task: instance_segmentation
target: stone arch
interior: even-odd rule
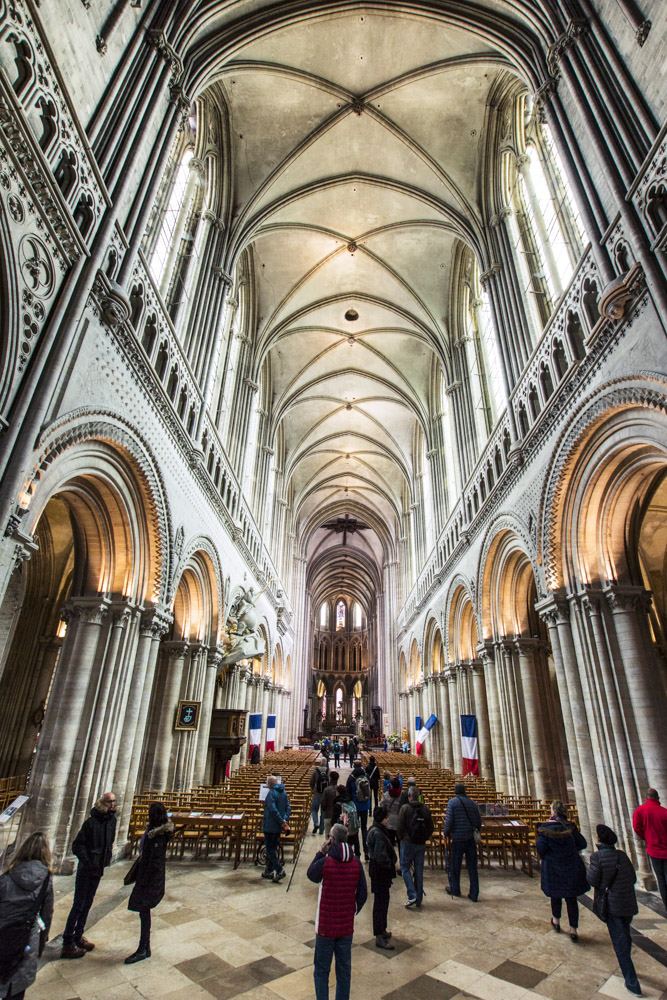
[[[413,637],[409,647],[408,674],[408,683],[413,684],[418,681],[422,668],[421,658],[418,645],[416,638]]]
[[[513,538],[515,547],[520,548],[530,563],[538,591],[540,590],[539,583],[538,565],[530,535],[522,521],[512,515],[504,514],[494,520],[487,530],[482,548],[478,570],[477,592],[479,596],[478,615],[478,630],[480,637],[488,638],[492,634],[491,609],[492,604],[491,595],[492,581],[494,577],[494,567],[500,545],[507,546],[507,538]]]
[[[501,528],[494,537],[487,554],[483,572],[482,605],[485,637],[526,636],[537,634],[537,617],[533,610],[537,595],[535,567],[521,539],[508,528]]]
[[[626,549],[633,512],[656,475],[667,463],[667,382],[658,374],[646,373],[634,379],[620,379],[605,386],[582,404],[576,417],[559,441],[542,494],[541,547],[546,587],[552,590],[593,579],[613,581],[626,580],[636,575],[627,560]]]
[[[451,662],[473,661],[476,657],[478,641],[477,622],[471,595],[466,587],[459,585],[452,595],[449,606],[447,636],[448,634],[448,657]]]
[[[210,648],[217,645],[220,628],[220,611],[219,580],[216,576],[215,569],[208,553],[198,548],[187,559],[180,573],[173,600],[173,639],[200,643]]]
[[[13,258],[11,237],[5,213],[0,210],[0,330],[2,349],[0,357],[0,414],[6,411],[14,383],[19,354],[19,324],[20,318],[18,280],[17,269]]]
[[[220,645],[224,619],[225,598],[224,589],[224,580],[219,555],[211,539],[205,536],[197,536],[191,540],[185,548],[175,569],[170,590],[173,599],[175,595],[177,582],[190,564],[207,577],[210,596],[210,617],[211,625],[208,634],[208,645],[214,646]]]
[[[424,653],[424,672],[425,676],[440,673],[442,668],[444,651],[441,628],[435,615],[430,615],[427,619],[426,627],[424,633],[423,647]]]
[[[115,513],[103,518],[106,538],[100,535],[100,543],[105,542],[108,551],[111,530],[123,528],[122,548],[135,544],[138,554],[136,580],[125,582],[135,588],[137,600],[163,606],[168,598],[170,515],[163,482],[148,446],[135,432],[116,418],[102,414],[93,415],[77,411],[50,428],[40,441],[33,472],[24,485],[22,501],[28,508],[26,528],[32,534],[50,498],[77,480],[83,480],[79,493],[83,504],[87,492],[88,524],[93,503],[102,505],[115,495]],[[99,578],[106,584],[120,583],[119,576],[99,562]],[[105,487],[96,499],[87,484],[99,472]]]

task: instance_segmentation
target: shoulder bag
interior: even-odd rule
[[[481,843],[481,831],[475,827],[465,804],[460,796],[456,796],[463,807],[467,817],[473,829],[473,837],[476,844]]]

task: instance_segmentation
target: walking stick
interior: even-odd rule
[[[286,888],[286,893],[289,892],[294,876],[298,863],[305,838],[305,830],[304,830],[296,855],[294,859],[293,868],[291,875]],[[307,830],[307,823],[306,828]]]

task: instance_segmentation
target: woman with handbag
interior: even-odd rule
[[[579,912],[577,898],[589,890],[585,866],[579,852],[586,848],[587,842],[575,825],[567,820],[567,812],[563,803],[557,800],[551,804],[551,815],[549,821],[538,826],[536,846],[541,862],[541,889],[551,900],[551,923],[553,930],[560,933],[560,920],[563,899],[565,899],[568,914],[570,938],[574,942],[578,941]]]
[[[141,925],[140,939],[138,949],[125,960],[125,964],[133,964],[151,957],[150,943],[151,909],[155,908],[163,898],[165,889],[165,873],[167,845],[173,833],[174,827],[169,820],[165,806],[161,803],[151,803],[149,807],[148,820],[148,827],[141,840],[139,857],[126,876],[126,885],[134,879],[134,886],[128,902],[128,909],[139,913]]]
[[[6,872],[0,876],[0,997],[15,1000],[21,1000],[36,978],[38,961],[47,939],[54,909],[54,897],[51,873],[51,854],[47,839],[40,831],[27,838],[15,853]]]
[[[643,996],[631,955],[632,942],[630,929],[633,917],[638,911],[635,889],[636,873],[631,861],[623,851],[616,849],[617,837],[614,831],[601,823],[596,829],[598,841],[597,850],[591,854],[587,871],[588,881],[594,889],[593,911],[607,925],[612,945],[617,957],[627,990],[634,995]]]

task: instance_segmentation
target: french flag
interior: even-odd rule
[[[420,732],[422,728],[422,718],[419,714],[415,718],[415,740],[416,752],[418,755],[422,752],[417,742]]]
[[[419,756],[423,755],[424,751],[424,744],[429,733],[438,721],[435,714],[431,714],[423,726],[420,727],[416,737],[416,754]],[[418,722],[422,722],[420,718]]]
[[[268,714],[267,719],[266,739],[265,746],[265,752],[275,752],[276,721],[276,714]]]
[[[259,749],[261,746],[262,714],[250,714],[248,726],[248,755],[250,755],[256,745]]]
[[[461,715],[461,739],[462,761],[462,775],[466,774],[479,775],[478,729],[477,724],[477,720],[475,715]]]

